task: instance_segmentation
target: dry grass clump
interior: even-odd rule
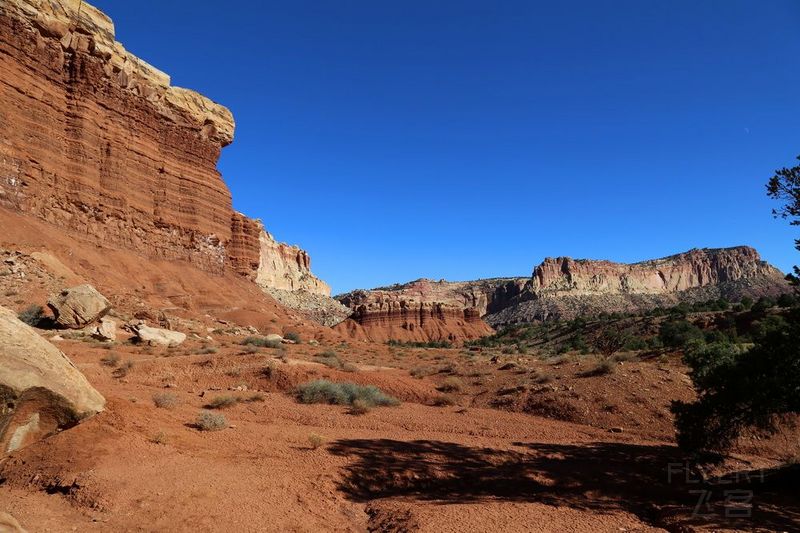
[[[278,348],[282,345],[280,340],[274,339],[267,339],[263,337],[253,336],[249,336],[242,340],[241,343],[244,346],[262,347],[273,348]]]
[[[202,410],[199,414],[196,421],[196,426],[202,431],[215,431],[225,429],[228,425],[227,421],[224,415],[206,410]]]
[[[124,363],[116,368],[112,374],[117,378],[121,378],[126,377],[134,365],[134,361],[129,360]]]
[[[433,370],[427,367],[414,367],[408,372],[413,377],[419,379],[426,377],[433,374],[434,372]]]
[[[162,431],[160,431],[154,435],[151,439],[151,443],[152,442],[156,444],[163,445],[167,444],[167,438],[166,434]]]
[[[597,363],[594,367],[580,373],[579,376],[584,377],[593,377],[607,375],[613,373],[615,370],[615,366],[613,362],[607,359],[605,359]]]
[[[447,395],[441,395],[435,397],[432,401],[432,405],[437,407],[441,407],[452,406],[456,404],[456,402],[451,396]]]
[[[361,399],[356,399],[351,406],[349,413],[357,416],[367,414],[370,410],[370,405],[365,401]]]
[[[115,367],[119,364],[120,358],[119,354],[114,353],[110,353],[105,356],[100,360],[102,364],[106,366]]]
[[[162,392],[154,395],[153,398],[154,405],[158,408],[168,409],[172,409],[179,405],[180,401],[178,397],[174,393],[166,392]]]
[[[238,403],[238,399],[231,395],[220,395],[222,396],[217,396],[207,403],[205,407],[208,409],[220,409],[230,407]]]
[[[324,438],[316,433],[311,433],[308,437],[309,446],[313,449],[319,448],[324,442]]]
[[[460,392],[464,391],[464,384],[459,378],[455,377],[447,377],[444,381],[437,389],[441,392],[449,393]]]

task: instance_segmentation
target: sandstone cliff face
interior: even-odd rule
[[[722,249],[697,249],[664,258],[631,264],[614,263],[609,261],[575,260],[568,258],[547,259],[534,270],[530,283],[513,304],[485,318],[494,325],[558,318],[570,319],[580,315],[595,315],[602,312],[637,312],[660,306],[671,306],[683,301],[691,302],[719,298],[737,301],[746,296],[754,298],[777,295],[789,290],[783,274],[777,269],[762,260],[755,249],[745,246]]]
[[[463,282],[421,280],[370,291],[356,291],[335,297],[355,312],[351,318],[366,329],[415,324],[409,305],[421,304],[431,309],[442,308],[448,317],[458,317],[460,311],[478,316],[491,326],[597,314],[603,312],[618,312],[640,311],[660,306],[674,305],[682,301],[695,301],[724,297],[734,301],[745,297],[773,296],[789,290],[782,273],[762,260],[756,250],[746,246],[726,249],[701,249],[632,265],[599,260],[576,260],[564,257],[555,259],[549,258],[536,267],[531,278],[503,278]]]
[[[433,285],[429,280],[419,280],[411,284],[414,288],[405,290],[389,290],[357,291],[336,297],[341,303],[352,310],[351,318],[337,327],[341,332],[357,337],[379,342],[388,340],[411,341],[449,341],[453,342],[481,337],[490,334],[492,330],[481,320],[479,311],[473,306],[465,306],[464,301],[460,299],[447,302],[435,300],[435,293],[429,290]]]
[[[705,286],[758,277],[779,278],[784,277],[778,270],[761,260],[757,251],[749,247],[737,247],[728,249],[697,249],[660,259],[631,264],[614,263],[609,261],[576,260],[566,257],[554,259],[548,258],[534,270],[530,290],[537,294],[566,292],[572,295],[628,293],[633,294],[655,294],[672,293]]]
[[[193,91],[170,85],[170,77],[130,53],[114,38],[114,25],[106,15],[85,2],[74,0],[1,0],[0,5],[0,153],[0,206],[40,218],[98,244],[135,251],[149,258],[187,261],[204,270],[219,274],[230,269],[267,287],[289,290],[305,289],[316,294],[329,295],[329,287],[309,273],[309,256],[300,249],[276,242],[259,223],[233,211],[230,193],[216,167],[222,148],[232,142],[235,124],[230,111]]]

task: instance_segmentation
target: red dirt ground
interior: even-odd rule
[[[590,356],[546,361],[527,356],[451,349],[416,349],[361,342],[344,343],[340,336],[288,312],[240,278],[211,276],[182,264],[146,261],[127,252],[87,246],[68,236],[50,237],[39,223],[0,212],[1,249],[18,250],[29,274],[24,281],[1,278],[0,304],[19,310],[66,284],[89,280],[113,301],[120,321],[141,312],[164,318],[190,337],[181,347],[167,349],[132,345],[124,337],[111,346],[72,338],[56,342],[108,401],[106,412],[0,460],[0,510],[11,514],[29,531],[673,531],[800,531],[798,501],[776,476],[725,485],[715,475],[781,465],[796,451],[797,431],[790,428],[768,440],[749,434],[735,453],[702,484],[680,470],[683,459],[674,443],[669,401],[692,398],[690,383],[677,357],[644,361],[634,358],[618,363],[610,374],[585,377],[597,362]],[[317,378],[373,384],[403,401],[398,407],[380,407],[358,416],[341,406],[299,404],[290,393],[296,385]],[[261,397],[220,410],[231,426],[217,432],[201,432],[194,424],[200,409],[219,394],[250,398]],[[249,325],[264,333],[297,331],[304,342],[273,349],[242,346]],[[753,490],[751,518],[726,517],[725,490]],[[346,373],[315,362],[317,355],[332,351],[356,368]],[[164,392],[175,396],[174,408],[156,408],[153,397]],[[696,514],[697,490],[710,491],[711,501]],[[118,360],[116,367],[102,363],[113,353]],[[117,369],[127,361],[133,362],[126,374]]]

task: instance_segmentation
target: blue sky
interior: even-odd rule
[[[750,244],[785,272],[800,260],[792,245],[798,230],[772,218],[764,186],[775,168],[793,163],[800,150],[800,32],[800,3],[793,1],[487,1],[374,0],[195,2],[93,0],[116,21],[117,37],[128,49],[172,76],[173,84],[197,90],[232,109],[237,122],[236,140],[223,151],[220,167],[239,211],[261,219],[278,239],[301,245],[311,253],[313,271],[332,285],[334,293],[424,277],[458,279],[528,274],[546,255],[636,261],[696,248]]]

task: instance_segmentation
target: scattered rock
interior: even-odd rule
[[[63,327],[74,329],[80,329],[103,317],[111,308],[110,302],[91,285],[85,284],[63,290],[59,293],[50,297],[47,304],[54,313],[56,323]]]
[[[265,339],[269,342],[283,342],[284,338],[280,335],[272,333],[265,336]]]
[[[610,432],[615,433],[621,433],[624,431],[622,427],[613,427],[609,429]]]
[[[36,333],[34,329],[20,321],[14,312],[0,306],[0,345],[3,349],[0,359],[0,404],[3,408],[0,412],[0,454],[16,450],[56,432],[73,426],[83,419],[99,412],[104,408],[105,400],[88,382],[83,375],[61,351]]]
[[[97,326],[92,327],[89,333],[93,338],[103,341],[115,341],[117,337],[116,333],[117,329],[116,322],[112,319],[103,317]]]
[[[186,338],[186,333],[151,327],[141,323],[129,325],[130,330],[136,335],[138,342],[146,343],[151,345],[172,346],[177,346],[184,342]]]

